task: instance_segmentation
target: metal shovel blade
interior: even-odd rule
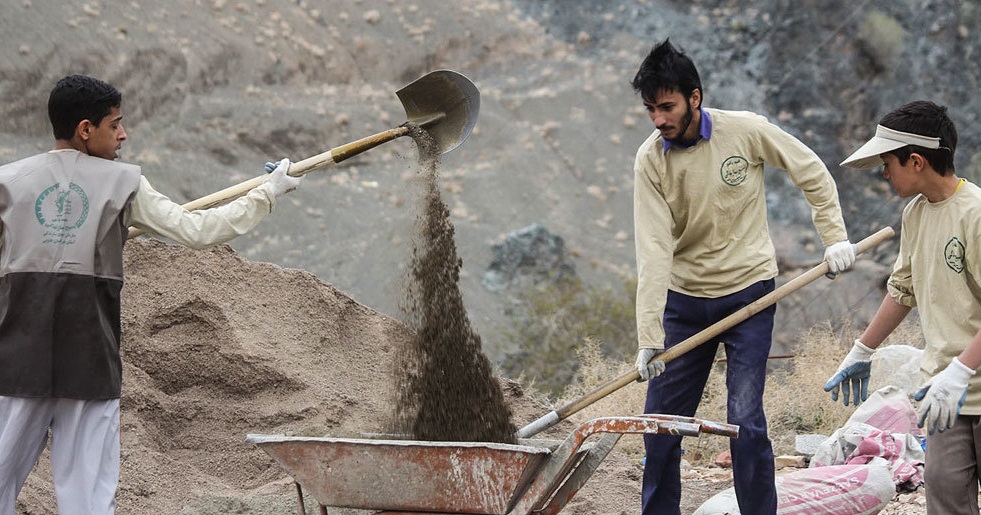
[[[396,94],[402,103],[407,116],[407,122],[424,128],[434,139],[441,154],[451,151],[460,145],[470,135],[478,118],[480,103],[479,91],[472,81],[460,73],[450,70],[437,70],[426,74],[398,90]]]
[[[290,166],[289,174],[297,176],[334,165],[389,141],[410,134],[410,130],[404,125],[411,124],[422,128],[431,135],[440,154],[444,154],[458,147],[471,133],[478,117],[480,100],[479,90],[468,78],[457,72],[449,70],[437,70],[426,74],[396,91],[407,116],[406,124],[339,146],[317,155],[295,162]],[[214,207],[224,204],[241,196],[268,179],[267,173],[182,205],[189,211]],[[142,230],[131,228],[128,238],[144,234]]]

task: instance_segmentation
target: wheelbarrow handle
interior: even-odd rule
[[[582,486],[624,434],[667,434],[679,436],[699,436],[705,428],[710,428],[712,433],[736,438],[738,431],[738,426],[685,417],[654,414],[642,414],[633,416],[603,417],[584,422],[553,450],[548,459],[540,468],[540,472],[534,477],[523,495],[510,513],[551,515],[558,514],[562,508]],[[597,434],[603,434],[590,446],[583,445],[587,439]]]
[[[766,295],[656,356],[656,359],[667,363],[754,315],[795,291],[823,276],[829,272],[829,264],[823,260],[820,264],[800,275]],[[604,384],[582,397],[568,403],[520,429],[517,433],[517,438],[527,438],[553,426],[566,418],[619,389],[640,379],[638,371],[633,367],[630,372],[625,373],[609,382]],[[885,227],[856,244],[856,254],[861,254],[895,235],[895,231],[890,227]]]
[[[734,438],[738,436],[739,426],[689,417],[657,414],[641,414],[632,416],[618,416],[597,418],[581,424],[574,433],[582,441],[597,433],[640,434],[668,434],[684,436],[699,436],[703,433],[712,434]]]

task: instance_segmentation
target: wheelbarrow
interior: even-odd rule
[[[300,504],[299,513],[304,515],[303,494],[304,489],[319,502],[321,514],[327,514],[327,507],[350,508],[373,511],[378,515],[469,514],[500,515],[552,514],[559,512],[581,488],[624,434],[667,434],[693,437],[705,433],[733,437],[738,436],[738,426],[685,417],[652,414],[624,417],[597,418],[581,424],[565,440],[519,439],[518,445],[477,442],[435,442],[378,438],[329,438],[250,434],[246,439],[270,455],[295,480]],[[603,434],[590,442],[585,441],[595,434]]]

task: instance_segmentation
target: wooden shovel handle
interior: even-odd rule
[[[829,264],[823,262],[773,291],[660,354],[655,358],[666,363],[674,359],[761,311],[793,292],[821,277],[829,272]],[[619,389],[640,379],[638,371],[634,369],[601,386],[584,396],[567,404],[556,410],[561,420]],[[856,244],[856,254],[860,254],[894,236],[894,230],[887,226]]]
[[[288,173],[293,176],[301,176],[316,170],[326,168],[389,141],[408,134],[409,128],[400,126],[335,148],[322,153],[291,164]],[[264,174],[192,201],[182,205],[184,209],[190,211],[213,208],[225,204],[246,194],[251,190],[265,182],[270,174]],[[128,239],[144,234],[142,230],[130,227]]]

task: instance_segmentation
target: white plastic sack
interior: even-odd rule
[[[920,369],[923,350],[906,345],[890,345],[879,347],[873,355],[870,380],[870,388],[877,389],[883,386],[890,385],[898,387],[908,396],[916,392],[925,380]]]
[[[776,484],[778,500],[777,515],[874,515],[883,509],[896,495],[890,467],[883,459],[867,465],[842,465],[800,470],[776,477]],[[700,506],[692,515],[740,515],[734,489],[730,488],[715,495]]]
[[[741,515],[733,487],[729,488],[718,493],[703,503],[692,515]]]

